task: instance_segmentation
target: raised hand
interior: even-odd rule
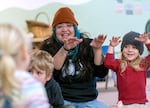
[[[75,37],[70,37],[64,40],[64,46],[63,46],[66,50],[70,50],[76,47],[76,45],[77,45],[84,40],[80,39],[79,39]]]
[[[102,34],[101,34],[99,35],[97,36],[99,37],[94,38],[90,44],[93,48],[99,49],[101,47],[105,40],[107,36]]]
[[[149,37],[148,36],[150,33],[150,32],[146,34],[145,31],[144,33],[140,35],[140,36],[135,38],[135,40],[137,40],[146,44],[150,43]]]
[[[116,46],[121,42],[120,37],[116,37],[114,35],[110,41],[110,46],[115,47]]]

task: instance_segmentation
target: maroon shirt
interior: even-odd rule
[[[144,62],[145,66],[145,69],[141,71],[137,71],[130,66],[128,64],[127,67],[124,72],[121,73],[121,70],[120,63],[119,59],[114,59],[114,54],[107,53],[105,59],[104,64],[105,62],[105,66],[111,69],[115,72],[116,72],[117,78],[117,82],[118,96],[118,100],[121,100],[125,105],[132,104],[146,104],[144,103],[148,102],[146,95],[146,79],[147,69],[149,68],[150,60],[150,55],[149,55],[142,59],[146,61]],[[150,44],[147,44],[148,51],[150,51]]]

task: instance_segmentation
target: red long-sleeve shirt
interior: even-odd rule
[[[124,103],[123,104],[129,105],[127,104],[146,104],[144,103],[148,102],[146,95],[146,76],[148,65],[149,63],[150,65],[150,55],[146,56],[145,59],[146,60],[145,62],[147,66],[145,69],[146,70],[138,71],[137,71],[130,66],[128,64],[127,67],[124,72],[121,72],[120,62],[119,59],[114,59],[114,54],[107,53],[104,62],[106,67],[113,70],[115,73],[116,71],[117,78],[117,82],[118,96],[118,100],[120,100]],[[150,44],[147,44],[146,46],[148,50],[149,52],[150,50]]]

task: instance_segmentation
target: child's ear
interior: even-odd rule
[[[47,81],[51,79],[52,77],[52,73],[51,73],[47,75],[46,80]]]

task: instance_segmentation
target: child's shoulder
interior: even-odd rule
[[[29,87],[31,84],[32,87],[35,86],[43,87],[42,83],[40,82],[32,76],[29,72],[22,70],[19,70],[15,71],[15,76],[22,84],[22,86],[28,85]]]
[[[60,89],[60,87],[58,83],[59,82],[55,82],[57,81],[53,78],[52,78],[46,83],[45,87],[46,85],[46,89],[48,89],[52,88],[58,90]]]
[[[16,77],[20,80],[34,79],[32,75],[28,72],[23,70],[16,70],[15,73],[15,77]]]

